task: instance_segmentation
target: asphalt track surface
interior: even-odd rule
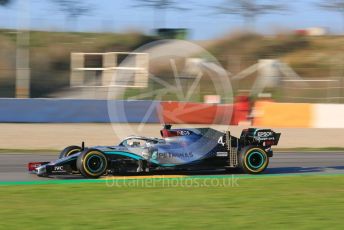
[[[278,174],[280,175],[299,174],[344,174],[344,152],[314,152],[298,153],[288,152],[282,153],[275,153],[273,158],[270,158],[270,163],[268,168],[264,173],[274,175]],[[32,181],[43,180],[66,179],[73,179],[75,178],[82,179],[82,177],[75,176],[71,177],[62,176],[55,178],[41,178],[27,172],[27,163],[31,161],[48,161],[55,160],[58,156],[50,154],[39,154],[17,153],[8,153],[0,153],[0,182],[11,181]],[[178,172],[177,175],[197,176],[204,175],[221,175],[228,174],[228,172],[216,171],[210,172],[201,171],[203,172]],[[175,173],[167,173],[167,175],[175,175]],[[133,176],[137,177],[140,175],[135,175]]]

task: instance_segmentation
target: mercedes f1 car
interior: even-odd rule
[[[60,154],[57,160],[50,162],[32,162],[28,164],[29,171],[35,173],[39,176],[48,176],[66,174],[80,174],[87,178],[97,178],[104,175],[111,174],[118,174],[135,172],[139,173],[152,172],[160,170],[200,170],[233,169],[237,168],[246,173],[255,174],[263,172],[267,167],[269,163],[269,158],[273,156],[272,146],[277,145],[281,134],[268,129],[263,129],[251,128],[243,130],[239,138],[232,136],[229,131],[222,132],[209,128],[181,129],[172,129],[170,125],[165,125],[163,129],[160,131],[162,138],[152,138],[137,136],[130,136],[125,139],[117,146],[105,146],[85,147],[83,142],[81,146],[70,146],[64,149]]]

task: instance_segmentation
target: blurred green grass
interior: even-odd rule
[[[311,176],[289,176],[238,178],[237,182],[239,186],[229,187],[183,187],[163,186],[163,181],[152,186],[126,186],[108,187],[105,183],[87,184],[7,186],[0,187],[0,222],[3,229],[44,229],[48,228],[55,229],[197,229],[231,229],[235,228],[276,229],[322,229],[326,228],[341,229],[344,223],[342,216],[344,209],[343,205],[344,177],[339,175]],[[198,184],[209,183],[209,179],[199,179]]]

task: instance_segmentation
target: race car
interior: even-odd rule
[[[29,171],[40,176],[48,177],[53,175],[76,174],[80,174],[87,178],[97,178],[107,174],[139,173],[156,172],[160,170],[196,170],[239,169],[246,173],[255,174],[262,173],[267,167],[269,163],[269,158],[273,156],[272,146],[278,144],[281,133],[277,133],[270,129],[260,129],[254,128],[244,129],[239,138],[232,136],[229,131],[223,132],[208,128],[172,129],[171,125],[165,125],[160,132],[162,138],[153,138],[138,136],[129,136],[116,146],[103,146],[85,147],[83,141],[81,146],[70,146],[65,148],[60,154],[57,160],[50,162],[32,162],[28,164]]]

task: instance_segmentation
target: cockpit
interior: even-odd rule
[[[164,140],[155,138],[136,137],[128,137],[127,139],[123,140],[120,144],[120,146],[124,146],[128,148],[146,148],[151,146],[151,145],[164,142]]]

